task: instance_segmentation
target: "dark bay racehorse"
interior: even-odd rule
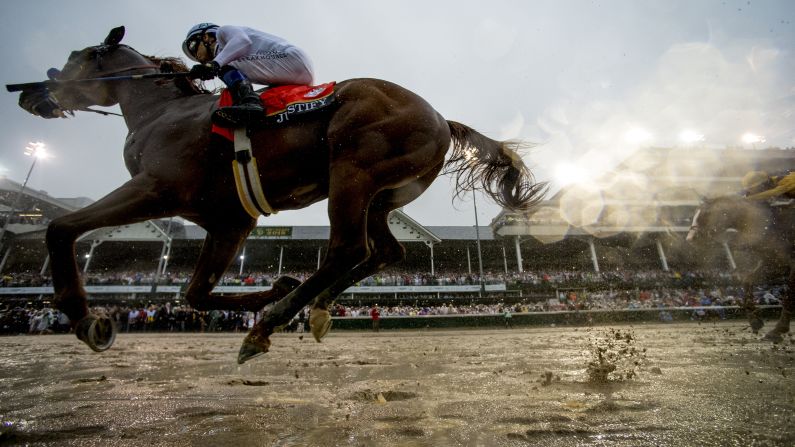
[[[352,79],[337,84],[337,104],[329,111],[306,116],[287,127],[262,127],[250,136],[266,198],[275,210],[299,209],[328,198],[330,237],[327,253],[318,271],[304,282],[282,276],[270,291],[223,297],[210,293],[257,222],[241,207],[232,174],[233,144],[210,132],[210,117],[218,97],[191,89],[192,83],[184,79],[168,81],[145,79],[131,81],[63,82],[49,88],[60,110],[80,110],[92,105],[111,106],[119,103],[129,131],[124,147],[124,160],[132,178],[94,204],[51,222],[46,235],[51,264],[56,306],[72,320],[78,337],[96,350],[106,350],[113,342],[113,327],[105,317],[90,314],[75,258],[75,241],[81,234],[99,228],[179,215],[203,227],[208,232],[185,298],[195,309],[239,309],[257,311],[269,303],[277,302],[247,336],[238,354],[239,363],[269,350],[269,335],[286,323],[313,299],[313,333],[318,340],[328,329],[328,305],[348,286],[404,258],[404,249],[389,231],[387,215],[417,198],[441,172],[455,174],[457,194],[480,188],[503,207],[525,211],[541,199],[546,185],[537,182],[516,153],[517,143],[495,141],[462,124],[446,120],[422,98],[390,82],[373,79]],[[159,73],[156,61],[120,43],[125,30],[121,27],[112,30],[102,44],[73,52],[60,73],[59,82],[114,75]],[[39,92],[23,92],[19,101],[28,111],[49,118],[61,115],[34,108]]]
[[[700,209],[696,212],[687,240],[692,241],[706,240],[723,241],[731,239],[732,245],[751,254],[754,267],[744,274],[743,285],[745,289],[744,306],[747,311],[753,332],[757,333],[764,323],[755,312],[752,290],[754,284],[766,279],[776,279],[786,276],[787,292],[781,299],[782,311],[777,324],[764,337],[775,342],[781,342],[783,334],[789,332],[790,319],[795,303],[793,296],[795,289],[795,209],[787,206],[772,206],[767,202],[748,200],[737,195],[704,200]]]

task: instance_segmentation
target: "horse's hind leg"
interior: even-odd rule
[[[750,284],[745,286],[746,290],[743,299],[743,308],[744,308],[753,334],[758,334],[759,330],[764,326],[764,322],[759,315],[757,307],[755,306],[752,285]]]
[[[315,340],[320,342],[321,338],[326,335],[331,325],[331,319],[328,308],[337,296],[353,284],[385,268],[404,259],[405,255],[405,249],[392,234],[388,225],[388,214],[392,209],[378,206],[374,204],[370,209],[368,213],[367,232],[370,255],[366,260],[355,267],[324,291],[316,298],[310,313],[310,327]]]
[[[268,291],[226,296],[222,296],[210,293],[231,263],[235,255],[255,224],[252,218],[248,224],[239,228],[209,229],[206,237],[190,283],[187,289],[185,298],[194,309],[202,311],[218,309],[231,310],[260,311],[265,305],[279,300],[300,284],[299,280],[285,276],[281,277],[274,283],[272,289]]]
[[[243,363],[249,359],[268,351],[270,344],[269,336],[277,328],[284,325],[314,298],[333,284],[338,279],[367,258],[369,254],[366,239],[366,229],[367,213],[373,195],[377,189],[369,173],[350,164],[333,168],[329,191],[328,209],[330,221],[330,238],[328,252],[319,269],[303,283],[277,303],[263,319],[258,322],[245,339],[239,351],[238,363]]]
[[[790,321],[792,314],[795,310],[795,299],[793,299],[793,293],[795,293],[795,266],[791,266],[788,277],[786,294],[782,295],[781,302],[782,309],[779,319],[774,327],[766,334],[764,338],[778,344],[783,340],[783,334],[790,332]]]
[[[743,281],[743,287],[745,292],[743,298],[743,307],[745,311],[753,334],[758,334],[759,330],[763,327],[764,322],[760,316],[759,316],[757,307],[755,306],[753,292],[753,284],[754,284],[762,265],[760,261],[755,268],[746,275]]]
[[[80,235],[98,228],[127,224],[170,215],[171,210],[160,196],[154,180],[143,176],[136,176],[122,186],[96,202],[75,212],[55,219],[49,224],[46,235],[46,240],[51,262],[51,268],[54,292],[54,300],[56,307],[68,317],[78,337],[95,350],[106,350],[112,343],[115,332],[109,319],[89,315],[85,291],[81,282],[75,257],[75,242]]]

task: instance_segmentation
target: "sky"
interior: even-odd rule
[[[0,51],[0,81],[6,84],[45,80],[48,67],[62,67],[71,51],[100,43],[112,27],[124,25],[127,31],[123,42],[145,54],[183,57],[180,47],[188,28],[199,22],[250,26],[286,38],[305,50],[314,61],[317,82],[362,77],[380,78],[395,82],[422,96],[447,119],[462,122],[494,139],[519,139],[536,145],[522,157],[539,180],[550,182],[552,193],[568,183],[598,176],[638,149],[693,144],[711,147],[795,147],[795,0],[680,0],[434,1],[424,0],[250,1],[220,2],[138,0],[134,2],[21,0],[0,1],[0,28],[5,32]],[[32,162],[23,152],[29,141],[44,141],[53,156],[36,164],[27,186],[57,197],[101,198],[130,178],[122,161],[122,148],[127,131],[122,119],[80,112],[72,119],[46,120],[32,116],[17,106],[18,94],[0,92],[0,174],[22,183]],[[404,211],[423,225],[474,225],[473,197],[452,201],[452,178],[443,176]],[[259,225],[328,225],[325,201],[299,211],[286,211],[259,221]],[[487,225],[501,209],[480,194],[476,197],[479,225]]]

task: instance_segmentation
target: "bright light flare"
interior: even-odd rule
[[[632,144],[636,144],[643,143],[648,141],[652,139],[652,134],[644,129],[640,128],[633,128],[625,133],[624,137],[625,141]]]
[[[586,178],[586,171],[581,167],[571,163],[560,163],[555,170],[555,178],[560,186],[564,186],[575,183],[580,183]]]
[[[764,136],[758,135],[750,132],[746,132],[742,137],[742,141],[747,144],[762,143],[764,143],[766,140]]]
[[[679,136],[681,141],[687,144],[691,144],[704,141],[704,135],[692,130],[683,130]]]
[[[29,142],[24,151],[25,155],[36,157],[38,159],[47,159],[50,155],[47,151],[46,144],[42,142]]]

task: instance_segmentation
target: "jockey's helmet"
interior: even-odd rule
[[[744,190],[750,193],[755,193],[759,192],[767,187],[771,180],[769,174],[763,171],[749,171],[743,178],[741,182],[742,186]]]
[[[208,22],[204,22],[191,27],[182,45],[182,48],[187,57],[194,61],[199,62],[196,57],[196,53],[202,37],[205,33],[215,34],[219,26],[213,23]]]

